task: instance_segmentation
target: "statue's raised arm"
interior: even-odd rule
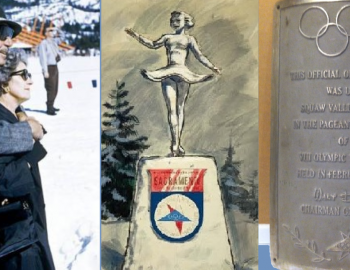
[[[162,37],[155,41],[153,41],[142,36],[132,29],[130,28],[126,28],[125,31],[126,33],[135,39],[140,43],[148,48],[153,49],[157,49],[163,46],[164,44],[165,39],[165,35],[162,36]]]

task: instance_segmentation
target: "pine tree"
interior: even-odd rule
[[[226,186],[235,186],[244,184],[245,183],[241,181],[240,172],[241,161],[234,161],[234,158],[233,158],[236,153],[232,144],[232,139],[230,139],[230,143],[228,148],[227,149],[227,156],[225,162],[226,163],[222,166],[221,171],[222,172],[224,176],[223,178]]]
[[[130,211],[136,179],[136,163],[140,154],[150,146],[145,144],[147,137],[143,136],[138,136],[135,126],[139,124],[138,118],[130,113],[134,107],[129,105],[129,102],[124,99],[128,96],[128,91],[124,89],[125,83],[120,84],[116,82],[116,90],[112,90],[109,96],[112,102],[106,102],[103,106],[108,110],[102,115],[105,119],[102,123],[105,129],[102,133],[101,169],[102,173],[102,218],[105,219],[111,216],[126,218],[130,216]]]
[[[230,143],[227,149],[227,156],[224,164],[221,169],[221,184],[223,191],[225,202],[227,207],[231,207],[232,205],[236,205],[239,200],[243,197],[248,196],[248,191],[240,186],[245,183],[241,180],[240,172],[240,168],[242,161],[234,161],[234,156],[236,153],[232,144],[232,139],[230,139]]]
[[[254,170],[248,179],[249,187],[250,187],[249,196],[245,205],[244,209],[246,213],[249,213],[249,217],[254,220],[258,220],[258,182],[257,184],[258,178],[258,171]]]
[[[248,213],[250,219],[257,220],[258,218],[258,185],[257,183],[258,171],[254,170],[252,174],[248,178],[248,183],[242,182],[240,174],[240,166],[243,161],[234,161],[235,150],[232,144],[232,139],[230,139],[230,143],[227,149],[227,156],[224,164],[221,169],[221,184],[225,200],[226,207],[239,209],[243,213]]]
[[[257,201],[258,197],[258,183],[257,185],[258,171],[256,170],[255,169],[249,177],[248,180],[250,188],[251,188],[249,194],[250,192],[250,197],[256,199]]]

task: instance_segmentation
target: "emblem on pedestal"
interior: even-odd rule
[[[191,239],[198,233],[203,221],[203,182],[206,169],[150,169],[148,171],[151,178],[150,211],[151,224],[154,231],[158,236],[165,240],[172,242],[183,242]]]

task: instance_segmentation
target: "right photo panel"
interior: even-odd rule
[[[265,206],[270,202],[270,219],[264,218],[269,224],[270,238],[266,243],[270,245],[270,257],[273,266],[278,269],[348,269],[350,249],[349,210],[349,182],[350,178],[349,163],[349,132],[350,126],[349,115],[350,111],[349,98],[350,94],[349,85],[350,73],[348,64],[350,57],[349,41],[350,25],[350,1],[315,1],[311,0],[295,1],[280,1],[268,9],[275,15],[272,27],[273,38],[269,49],[265,46],[272,54],[270,65],[271,75],[266,72],[267,78],[271,78],[270,91],[264,87],[264,92],[271,97],[271,106],[265,108],[264,121],[268,118],[268,109],[271,113],[270,122],[263,127],[270,130],[270,147],[262,152],[265,157],[270,156],[269,173],[265,174],[270,180],[270,198],[264,197]],[[267,252],[266,261],[270,260]]]
[[[101,262],[103,270],[130,269],[215,269],[226,270],[239,269],[252,270],[258,269],[258,69],[258,0],[185,1],[137,0],[120,1],[104,0],[101,4],[101,123],[101,204]]]

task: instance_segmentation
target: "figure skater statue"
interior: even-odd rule
[[[214,65],[202,54],[195,38],[187,34],[186,31],[194,26],[193,18],[184,12],[175,11],[171,13],[170,22],[170,26],[174,29],[174,33],[162,35],[158,40],[154,41],[147,39],[136,32],[132,29],[125,29],[126,33],[135,39],[143,45],[151,49],[157,49],[165,45],[167,56],[167,66],[153,71],[141,70],[141,73],[144,78],[157,82],[161,82],[162,90],[168,111],[168,120],[170,128],[172,141],[170,149],[172,156],[183,156],[186,152],[181,145],[180,140],[184,124],[184,108],[191,84],[208,81],[214,77],[214,74],[202,75],[196,74],[190,71],[186,65],[186,61],[190,51],[194,54],[195,58],[206,67],[210,69],[217,74],[221,73],[219,68]]]

